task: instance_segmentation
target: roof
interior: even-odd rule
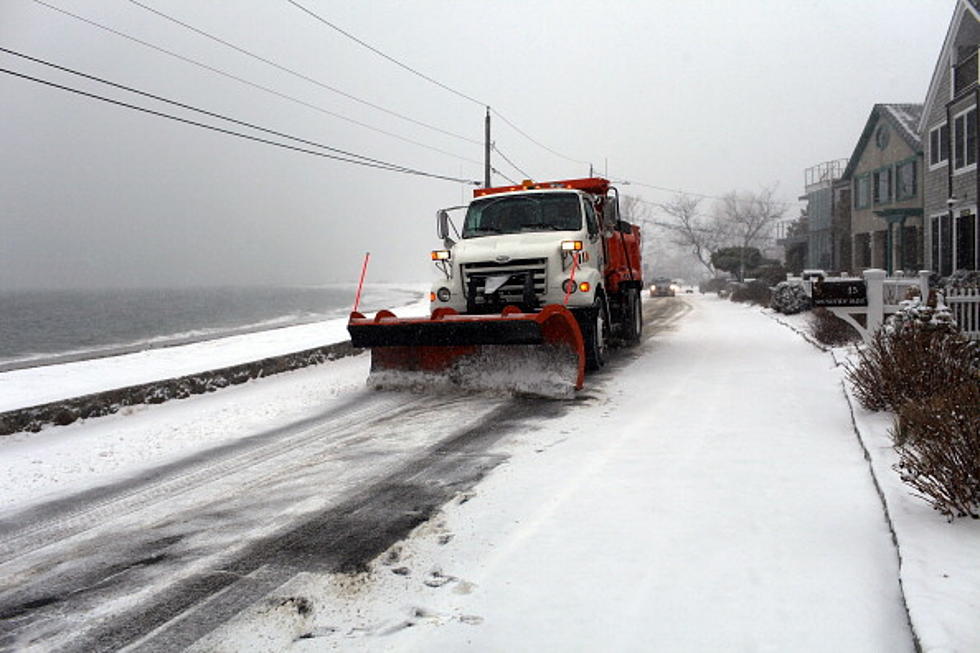
[[[969,12],[976,21],[980,22],[980,0],[958,0],[951,19],[939,56],[937,60],[927,93],[925,101],[925,106],[932,106],[941,76],[947,73],[948,67],[945,63],[949,61],[952,45],[965,13]],[[921,134],[928,126],[922,122],[928,119],[928,112],[923,112],[919,122],[918,130]]]
[[[868,119],[842,176],[845,179],[850,178],[859,162],[860,156],[873,134],[875,125],[881,119],[889,123],[915,153],[919,154],[923,152],[921,139],[917,128],[923,112],[924,104],[902,103],[880,103],[874,105]]]

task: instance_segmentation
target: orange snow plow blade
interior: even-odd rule
[[[505,389],[525,393],[549,396],[566,396],[583,387],[585,366],[584,341],[574,314],[562,306],[550,304],[537,313],[525,313],[510,305],[497,315],[462,315],[449,308],[437,309],[429,318],[399,318],[389,311],[380,311],[373,319],[356,312],[352,313],[348,325],[353,347],[372,348],[370,384],[380,388],[426,385],[432,382],[485,390]]]

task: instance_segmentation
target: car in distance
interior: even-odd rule
[[[654,278],[649,289],[649,297],[675,296],[677,286],[668,278]]]

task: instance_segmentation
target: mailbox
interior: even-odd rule
[[[813,306],[868,306],[866,281],[859,279],[835,280],[818,280],[813,282],[811,292],[811,298]]]

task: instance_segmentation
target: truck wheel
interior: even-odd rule
[[[592,309],[588,312],[589,318],[582,327],[586,356],[586,368],[590,371],[595,371],[603,367],[606,360],[606,355],[609,329],[608,314],[605,299],[602,295],[598,295]]]
[[[625,344],[631,346],[637,344],[640,340],[643,324],[641,295],[638,289],[630,288],[626,294],[623,319],[622,338]]]

